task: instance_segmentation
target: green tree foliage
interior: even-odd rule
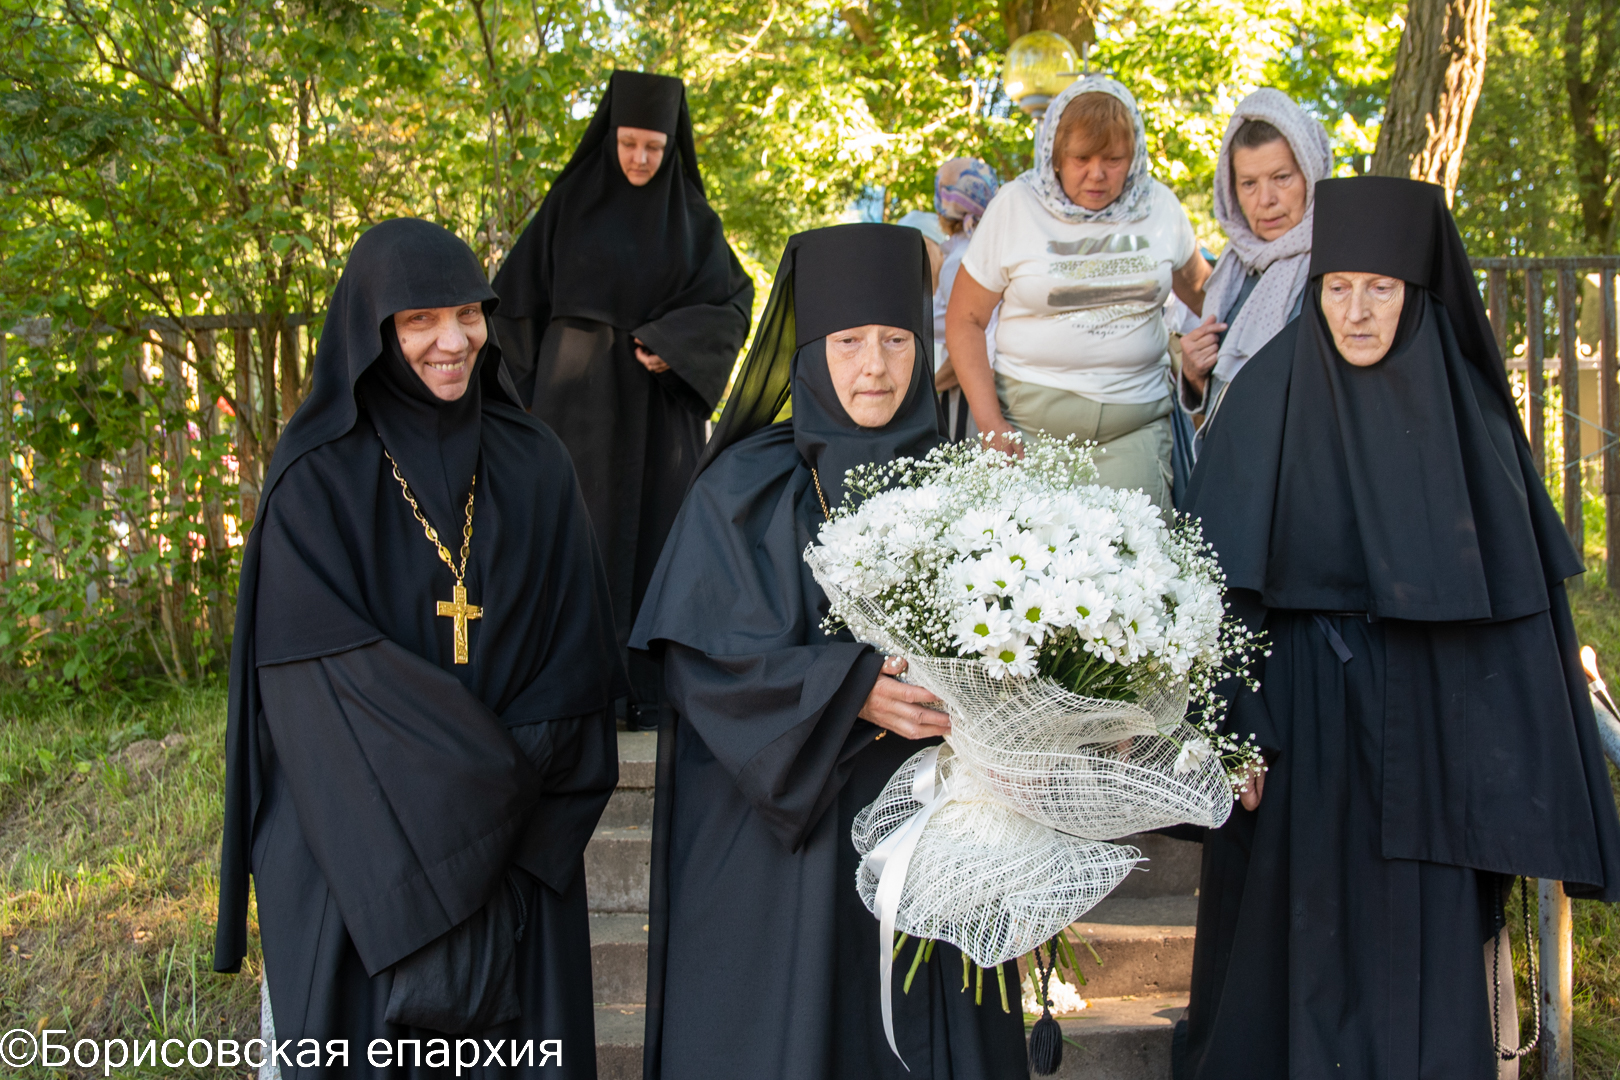
[[[729,229],[767,265],[790,232],[843,210],[861,192],[882,191],[885,216],[893,220],[906,210],[932,208],[932,175],[939,162],[958,153],[982,157],[1008,178],[1029,167],[1034,125],[1005,97],[1000,79],[1009,26],[1025,22],[1033,0],[868,0],[863,5],[831,2],[748,4],[732,0],[654,0],[629,9],[630,43],[620,59],[683,76],[691,85],[704,168]],[[1218,249],[1221,238],[1208,212],[1214,162],[1230,110],[1245,93],[1264,84],[1292,91],[1326,122],[1347,156],[1369,153],[1401,25],[1402,0],[1362,3],[1241,0],[1178,0],[1172,3],[1105,4],[1096,10],[1091,66],[1116,75],[1136,93],[1144,109],[1156,174],[1190,203],[1204,238]]]
[[[0,266],[0,326],[31,318],[26,336],[10,338],[4,377],[11,468],[0,663],[25,677],[99,682],[151,672],[182,680],[220,667],[229,639],[235,556],[280,426],[303,397],[312,339],[296,329],[302,312],[318,314],[357,232],[381,218],[413,213],[446,223],[495,258],[578,137],[577,103],[593,77],[608,18],[584,3],[363,5],[342,0],[51,0],[3,0],[0,15],[9,42],[0,63],[0,206],[8,223]],[[225,327],[194,316],[248,315]]]
[[[1581,0],[1507,0],[1494,5],[1485,86],[1475,115],[1455,208],[1471,251],[1495,255],[1607,254],[1615,252],[1615,201],[1620,144],[1620,22],[1611,3],[1588,3]]]
[[[494,270],[570,153],[614,65],[685,77],[710,197],[761,287],[791,232],[839,218],[857,197],[879,195],[885,218],[931,206],[934,168],[953,154],[983,157],[1006,179],[1028,167],[1034,125],[1003,93],[1000,70],[1010,30],[1059,21],[1094,40],[1088,61],[1130,85],[1145,108],[1154,172],[1182,197],[1211,248],[1223,242],[1209,212],[1216,150],[1232,105],[1259,84],[1289,90],[1330,127],[1344,172],[1365,167],[1401,27],[1402,0],[1136,0],[1096,4],[1049,0],[636,0],[610,6],[589,0],[0,0],[0,212],[0,324],[11,332],[0,374],[0,435],[12,452],[0,462],[0,662],[0,670],[24,679],[98,683],[145,674],[185,680],[220,667],[229,643],[235,563],[279,429],[304,395],[322,306],[356,234],[378,220],[405,213],[431,218],[459,232]],[[1562,14],[1509,2],[1493,31],[1493,58],[1458,205],[1478,250],[1501,251],[1510,234],[1538,247],[1566,229],[1572,189],[1559,175],[1557,63]],[[1505,203],[1496,196],[1513,167],[1535,175]]]
[[[1578,198],[1570,165],[1573,151],[1560,48],[1565,15],[1558,6],[1510,1],[1495,5],[1489,39],[1486,81],[1474,117],[1454,208],[1470,250],[1481,254],[1542,256],[1583,253]]]

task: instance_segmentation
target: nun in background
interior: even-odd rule
[[[494,323],[523,403],[558,434],[571,455],[604,557],[621,650],[705,441],[705,422],[718,403],[749,329],[754,287],[726,242],[721,222],[705,200],[683,85],[678,78],[616,70],[583,139],[493,281],[502,305]],[[629,659],[631,727],[654,728],[660,680],[656,666],[639,655]]]
[[[216,971],[238,971],[247,949],[248,879],[252,875],[264,958],[265,1028],[291,1050],[300,1040],[346,1040],[354,1072],[372,1039],[419,1039],[423,1064],[435,1065],[435,1041],[470,1037],[503,1045],[503,1063],[464,1070],[474,1076],[595,1076],[593,1004],[582,852],[618,777],[612,702],[622,683],[601,564],[566,451],[552,433],[518,407],[486,323],[495,300],[475,253],[448,231],[422,220],[398,219],[376,225],[358,240],[331,299],[313,369],[313,390],[281,435],[244,553],[232,660]],[[286,1078],[336,1075],[295,1052],[275,1060]],[[418,1075],[389,1048],[367,1075]],[[562,1065],[539,1066],[543,1040],[560,1040]],[[523,1068],[506,1049],[535,1048]]]
[[[875,942],[880,927],[856,893],[852,820],[910,755],[949,730],[945,715],[922,706],[931,696],[894,678],[904,668],[849,637],[821,629],[828,604],[801,555],[842,495],[845,472],[856,465],[922,455],[941,438],[931,373],[930,271],[919,233],[893,225],[853,224],[799,234],[789,242],[761,325],[655,574],[631,646],[662,652],[675,723],[661,729],[655,815],[645,1077],[649,1080],[844,1080],[851,1077],[956,1080],[1026,1076],[1022,1015],[1017,1000],[1004,1012],[993,976],[981,1004],[961,990],[962,954],[941,942],[905,993],[896,974],[894,1027],[909,1073],[886,1044],[880,1012]]]
[[[1325,128],[1284,93],[1264,87],[1242,99],[1227,127],[1216,166],[1214,193],[1215,214],[1229,240],[1205,287],[1202,324],[1181,338],[1182,361],[1178,391],[1181,409],[1201,425],[1190,446],[1194,461],[1228,385],[1247,361],[1301,311],[1310,260],[1315,184],[1329,175],[1333,157]]]
[[[1518,1046],[1511,969],[1503,934],[1503,890],[1515,875],[1562,880],[1571,896],[1620,900],[1620,831],[1563,582],[1583,570],[1537,475],[1462,243],[1439,187],[1401,178],[1326,179],[1317,185],[1310,281],[1302,315],[1255,355],[1234,382],[1191,481],[1188,502],[1224,568],[1235,613],[1270,636],[1258,692],[1240,692],[1228,723],[1264,747],[1271,769],[1205,842],[1188,1027],[1176,1074],[1197,1080],[1327,1077],[1368,1080],[1497,1076],[1497,1051]]]

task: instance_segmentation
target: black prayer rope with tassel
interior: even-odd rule
[[[1501,995],[1501,932],[1497,934],[1493,942],[1492,979],[1492,1020],[1493,1048],[1498,1059],[1505,1062],[1518,1059],[1527,1055],[1538,1045],[1541,1035],[1541,999],[1536,960],[1539,944],[1539,935],[1533,935],[1528,890],[1528,878],[1518,878],[1526,948],[1526,959],[1533,1012],[1533,1031],[1531,1039],[1515,1048],[1505,1048],[1502,1044]],[[1506,889],[1498,891],[1495,900],[1496,921],[1506,925],[1505,901],[1511,893],[1513,883],[1509,881]],[[1510,988],[1514,986],[1511,971],[1508,980]]]
[[[1050,1011],[1049,980],[1057,964],[1058,945],[1055,939],[1047,943],[1047,958],[1043,961],[1041,947],[1037,946],[1032,954],[1039,979],[1038,989],[1043,1012],[1031,1030],[1029,1046],[1030,1068],[1035,1075],[1053,1075],[1061,1065],[1064,1039],[1061,1027]]]

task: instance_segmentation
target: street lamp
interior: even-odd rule
[[[1022,111],[1038,119],[1042,117],[1049,102],[1076,78],[1079,70],[1079,59],[1069,41],[1055,32],[1042,30],[1025,34],[1011,44],[1007,51],[1003,75],[1004,86],[1008,95]]]

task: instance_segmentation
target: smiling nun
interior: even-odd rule
[[[500,1046],[500,1056],[457,1074],[594,1078],[593,1010],[583,850],[618,778],[612,700],[623,684],[601,565],[566,451],[553,434],[517,406],[486,320],[496,301],[476,256],[458,237],[426,220],[391,219],[360,236],[331,298],[313,366],[313,390],[281,434],[244,552],[231,669],[216,971],[238,971],[247,952],[250,875],[263,951],[266,1037],[280,1040],[282,1077],[450,1075],[434,1068],[434,1049],[463,1037]],[[516,1063],[511,1050],[553,1040],[563,1061]],[[305,1050],[347,1040],[347,1068]],[[398,1040],[416,1040],[418,1058],[408,1059]]]

